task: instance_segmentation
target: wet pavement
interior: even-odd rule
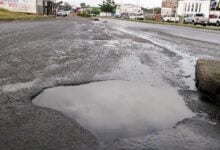
[[[0,108],[0,149],[98,149],[202,149],[211,149],[216,150],[220,149],[220,108],[214,104],[207,101],[208,98],[204,96],[195,89],[195,63],[198,58],[207,58],[220,59],[219,42],[220,36],[219,31],[212,31],[171,26],[139,23],[107,19],[102,19],[99,21],[91,21],[74,17],[70,17],[47,21],[40,21],[8,22],[0,24]],[[127,81],[135,84],[140,83],[150,89],[147,93],[152,90],[155,95],[160,95],[161,87],[169,87],[167,90],[171,89],[175,91],[174,94],[177,98],[168,98],[170,94],[159,100],[154,114],[160,116],[159,110],[163,111],[166,108],[175,105],[179,102],[184,102],[182,108],[186,107],[194,115],[191,117],[180,112],[181,117],[168,117],[165,115],[163,123],[175,119],[167,126],[142,135],[138,134],[134,136],[116,136],[117,140],[113,141],[110,145],[101,144],[97,138],[96,133],[77,119],[77,113],[70,116],[56,110],[37,106],[32,103],[32,99],[39,95],[45,89],[57,86],[72,85],[69,89],[78,87],[78,85],[90,83],[99,81],[108,82],[110,80]],[[98,110],[103,109],[96,99]],[[149,117],[155,118],[147,114],[146,119],[153,121]],[[89,100],[84,98],[87,108]],[[157,123],[151,123],[154,128],[161,120]],[[86,106],[78,101],[73,101],[81,105]],[[170,105],[171,101],[177,99],[174,103]],[[91,113],[91,118],[96,116]],[[56,99],[48,99],[54,102]],[[118,105],[114,101],[113,106]],[[111,98],[106,100],[110,102]]]

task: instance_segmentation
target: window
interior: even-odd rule
[[[204,14],[198,13],[200,14],[196,14],[197,17],[204,17]]]
[[[198,12],[201,12],[201,4],[200,2]]]
[[[198,3],[196,3],[195,10],[196,13],[198,10]]]
[[[195,11],[194,10],[194,3],[192,3],[191,12]]]
[[[184,11],[186,12],[187,10],[187,3],[185,3]]]
[[[188,10],[187,10],[189,13],[190,9],[190,3],[188,3]]]

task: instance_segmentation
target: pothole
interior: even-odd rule
[[[61,86],[47,89],[39,95],[33,99],[33,103],[37,105],[54,109],[62,112],[65,114],[70,116],[76,120],[85,128],[95,134],[100,141],[107,143],[119,138],[124,138],[138,136],[143,136],[158,130],[172,127],[180,120],[191,117],[194,115],[187,107],[181,96],[179,96],[177,90],[172,87],[167,86],[165,87],[159,87],[149,86],[143,83],[124,81],[115,80],[111,81],[94,82],[87,84],[75,86]]]

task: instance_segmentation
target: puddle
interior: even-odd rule
[[[154,132],[158,130],[172,127],[179,121],[185,118],[191,117],[194,115],[186,106],[182,98],[174,88],[166,86],[167,87],[157,87],[149,86],[143,83],[113,80],[115,81],[109,81],[97,82],[76,86],[63,86],[47,89],[37,97],[33,99],[33,103],[40,106],[56,109],[72,117],[80,123],[84,127],[94,133],[101,142],[108,143],[116,139],[128,137],[141,136]]]

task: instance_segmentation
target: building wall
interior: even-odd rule
[[[176,12],[177,2],[177,0],[163,0],[162,3],[161,12],[161,16],[174,16]]]
[[[173,12],[172,8],[161,8],[161,15],[164,16],[170,16],[174,13]]]
[[[99,16],[100,15],[102,17],[111,17],[112,15],[112,13],[104,12],[100,12]]]
[[[162,8],[176,8],[176,6],[177,0],[163,0],[162,3]]]
[[[9,9],[7,10],[18,12],[34,13],[37,13],[37,7],[36,9],[37,4],[37,0],[0,0],[0,8]]]
[[[120,16],[124,14],[129,14],[127,15],[131,14],[129,15],[143,14],[144,13],[141,7],[135,5],[129,4],[125,4],[123,5],[118,5],[116,9],[116,15]]]
[[[179,0],[178,6],[177,13],[179,16],[183,16],[191,14],[199,13],[203,13],[206,17],[209,17],[210,9],[210,0],[181,0],[180,2]]]

